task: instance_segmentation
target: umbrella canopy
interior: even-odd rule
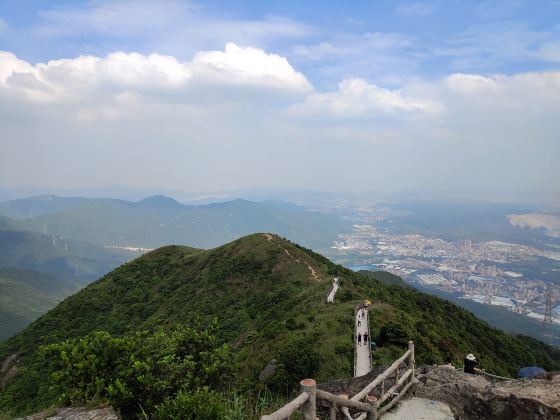
[[[522,368],[518,371],[516,376],[520,378],[532,378],[537,376],[543,373],[547,372],[541,368],[534,366],[530,366],[532,367],[526,367]]]

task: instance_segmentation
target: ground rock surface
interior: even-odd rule
[[[90,409],[82,407],[68,407],[64,408],[60,408],[53,412],[49,411],[44,412],[21,418],[15,420],[119,420],[119,417],[111,407],[107,407],[94,409]]]
[[[482,376],[470,375],[448,367],[441,366],[420,369],[417,375],[419,382],[412,392],[412,396],[444,402],[450,406],[456,418],[461,419],[495,419],[500,420],[523,419],[560,419],[560,375],[551,374],[538,379],[531,379],[500,381],[491,381]]]

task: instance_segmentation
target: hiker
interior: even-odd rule
[[[365,332],[363,337],[364,339],[364,343],[366,346],[368,339],[368,334],[366,333]]]
[[[464,371],[465,373],[474,374],[479,370],[474,367],[479,363],[476,360],[475,356],[473,354],[469,354],[465,357],[464,362]]]
[[[361,345],[362,336],[359,332],[358,336],[357,341],[358,339],[358,345]]]

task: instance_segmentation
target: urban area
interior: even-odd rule
[[[354,269],[383,270],[401,276],[407,282],[456,294],[463,299],[468,299],[481,303],[506,307],[510,310],[543,321],[546,314],[548,322],[560,324],[560,307],[557,294],[551,284],[532,274],[525,268],[541,258],[550,259],[554,263],[560,260],[560,252],[542,250],[530,246],[497,241],[477,242],[467,239],[451,242],[438,238],[430,238],[415,234],[400,235],[392,234],[371,224],[356,224],[352,234],[341,234],[331,247],[339,259],[346,257],[346,261],[354,261],[350,266]]]

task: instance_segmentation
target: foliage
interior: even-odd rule
[[[380,328],[380,332],[378,338],[378,345],[386,345],[393,344],[405,346],[414,334],[414,328],[411,317],[404,313],[397,319],[393,319],[388,321]]]
[[[303,378],[314,378],[320,366],[320,357],[316,349],[316,344],[312,338],[304,336],[300,334],[293,334],[287,341],[279,352],[278,357],[278,365],[276,374],[272,377],[271,388],[278,390],[293,389]]]
[[[173,398],[168,398],[157,407],[155,418],[162,419],[184,419],[201,420],[205,419],[212,420],[217,420],[225,418],[225,410],[224,397],[217,392],[211,391],[207,388],[197,390],[192,393],[181,391]]]
[[[185,399],[184,395],[205,387],[218,388],[228,373],[230,356],[228,346],[217,344],[215,332],[217,327],[214,323],[209,329],[201,330],[179,326],[170,332],[160,330],[152,334],[143,331],[121,337],[114,337],[106,332],[98,332],[79,339],[72,339],[43,347],[42,351],[51,362],[53,389],[60,403],[74,405],[96,403],[108,403],[119,410],[122,415],[127,418],[144,413],[152,416],[157,406],[165,401],[166,410],[185,408],[190,404],[195,408],[209,392],[206,388],[190,400]],[[182,395],[178,401],[172,400],[180,390]]]
[[[0,396],[0,409],[19,415],[50,406],[56,401],[48,383],[49,362],[36,352],[37,347],[70,340],[77,347],[84,336],[93,341],[97,330],[103,330],[110,334],[109,342],[115,345],[117,339],[134,340],[139,331],[152,331],[178,324],[190,325],[198,318],[204,326],[217,316],[221,333],[214,336],[216,348],[227,342],[234,350],[231,385],[245,399],[243,405],[255,415],[261,407],[272,408],[279,398],[290,398],[292,389],[305,377],[312,377],[320,382],[353,375],[353,317],[355,304],[367,298],[375,302],[370,313],[371,339],[382,345],[373,355],[377,364],[389,363],[404,351],[408,340],[415,341],[417,364],[444,363],[449,358],[458,365],[467,353],[474,353],[487,371],[498,374],[512,374],[521,366],[538,364],[549,370],[560,370],[560,351],[533,339],[505,334],[448,301],[421,293],[413,289],[389,285],[338,266],[311,251],[274,236],[255,234],[209,251],[204,251],[178,246],[160,248],[121,267],[67,299],[16,336],[0,345],[0,360],[17,351],[21,372]],[[151,408],[164,404],[170,410],[190,402],[186,396],[172,402],[181,387],[173,382],[173,375],[144,389],[138,375],[154,378],[167,368],[152,362],[136,367],[126,360],[116,358],[122,362],[124,393],[116,383],[106,379],[105,386],[113,385],[112,392],[125,402],[129,391],[137,396],[144,392]],[[333,274],[341,279],[340,297],[347,289],[353,298],[345,302],[337,295],[334,305],[325,303]],[[277,372],[264,385],[258,382],[259,374],[272,358],[278,360]],[[154,353],[164,358],[170,355],[162,346],[166,338],[153,338]],[[189,386],[195,389],[209,385],[209,392],[221,392],[205,379],[203,375]],[[171,395],[160,396],[149,394],[157,389],[172,389]],[[189,369],[180,359],[171,358],[177,369]],[[96,398],[95,380],[86,398]],[[150,352],[137,350],[138,358],[150,358]],[[261,404],[260,397],[267,394],[272,404]],[[130,403],[130,411],[137,413],[140,406]],[[227,392],[224,396],[226,413],[230,398]],[[316,271],[319,281],[311,276],[309,266]],[[99,396],[111,398],[107,391]]]

